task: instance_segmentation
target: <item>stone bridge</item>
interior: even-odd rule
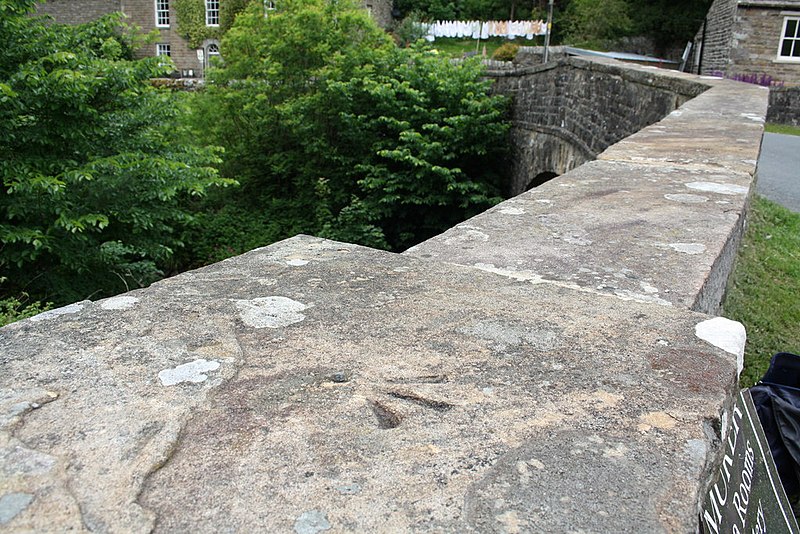
[[[12,531],[207,532],[696,532],[700,502],[719,458],[721,420],[735,393],[744,340],[741,325],[716,317],[741,233],[759,152],[768,92],[760,87],[614,63],[571,59],[500,75],[499,87],[516,94],[515,141],[519,161],[514,189],[522,192],[540,168],[563,174],[399,255],[302,235],[105,301],[78,303],[0,328],[0,526]],[[561,157],[533,164],[538,152],[556,147]]]

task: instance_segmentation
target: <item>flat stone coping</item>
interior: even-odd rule
[[[715,453],[715,424],[735,385],[738,341],[730,345],[730,325],[677,307],[657,306],[547,283],[536,284],[475,269],[301,236],[115,298],[72,305],[0,329],[0,470],[0,520],[16,531],[197,532],[246,531],[312,533],[383,531],[468,532],[546,531],[551,532],[670,532],[695,530],[702,480]]]

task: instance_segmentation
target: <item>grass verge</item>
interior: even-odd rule
[[[745,354],[745,366],[740,382],[741,387],[749,387],[759,380],[766,370],[773,354],[777,352],[789,352],[800,353],[800,214],[794,213],[762,197],[756,196],[753,200],[747,229],[739,251],[723,308],[725,316],[743,323],[747,331],[747,344]]]
[[[793,135],[800,135],[800,127],[796,127],[794,126],[781,124],[767,123],[765,126],[765,130],[766,132],[782,134]]]

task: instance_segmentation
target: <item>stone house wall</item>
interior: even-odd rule
[[[706,20],[706,37],[703,45],[703,27],[699,29],[694,42],[693,72],[708,75],[723,75],[730,78],[739,79],[749,76],[767,75],[775,81],[790,85],[800,85],[800,63],[777,59],[784,19],[788,16],[800,16],[800,0],[716,0],[709,10]]]
[[[49,0],[42,3],[37,3],[36,8],[37,14],[52,16],[58,23],[78,24],[87,23],[97,19],[104,15],[116,12],[122,11],[121,0],[85,0],[81,1],[69,0]]]
[[[706,17],[705,38],[703,42],[703,27],[702,24],[694,40],[694,71],[703,74],[709,74],[725,71],[728,62],[734,22],[737,4],[737,0],[715,0],[711,6]]]
[[[800,16],[800,1],[796,2],[783,2],[783,7],[766,7],[749,3],[740,2],[735,19],[730,51],[729,64],[725,72],[728,77],[735,78],[739,76],[767,74],[777,81],[790,85],[800,85],[800,62],[794,62],[778,59],[778,53],[785,16]]]
[[[155,43],[145,45],[136,53],[137,57],[157,56],[157,45],[169,45],[171,58],[176,67],[177,73],[182,77],[204,77],[204,65],[208,58],[207,47],[215,41],[206,42],[202,50],[191,48],[186,40],[178,34],[174,2],[170,2],[170,27],[157,27],[155,17],[155,0],[78,0],[48,0],[37,4],[37,13],[51,15],[57,23],[78,24],[89,22],[109,13],[121,11],[127,16],[130,23],[140,27],[143,33],[148,33],[154,30],[158,30],[159,36]],[[392,0],[364,0],[363,5],[371,14],[374,20],[383,28],[388,27],[392,20]],[[224,9],[225,0],[221,0],[221,9]]]

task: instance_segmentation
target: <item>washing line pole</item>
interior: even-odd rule
[[[554,0],[548,0],[548,14],[546,30],[545,42],[543,60],[544,63],[547,63],[549,58],[549,51],[550,39],[552,27],[552,19]]]

